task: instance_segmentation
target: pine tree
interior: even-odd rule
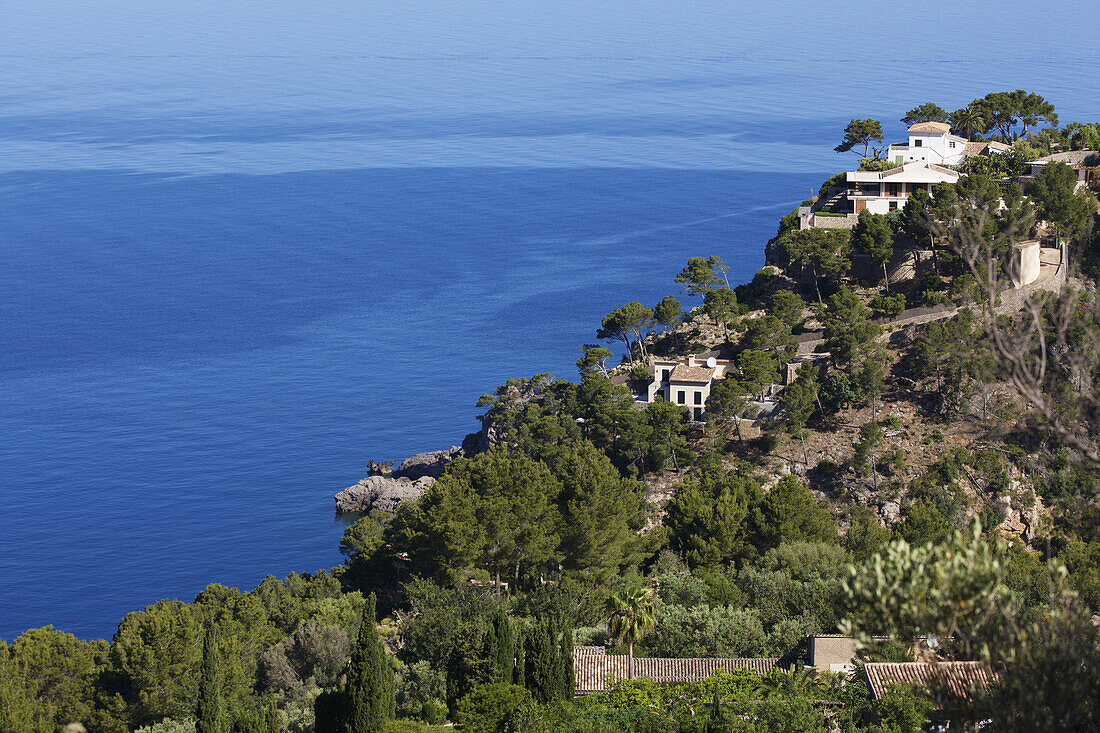
[[[213,624],[207,627],[203,645],[203,654],[196,712],[196,733],[229,733],[229,718],[223,697],[221,661]]]
[[[385,720],[392,718],[394,710],[394,683],[392,670],[386,659],[384,647],[377,633],[375,615],[376,599],[372,593],[365,604],[356,647],[350,663],[344,697],[343,733],[379,733],[383,730]]]

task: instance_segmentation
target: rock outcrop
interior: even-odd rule
[[[338,492],[335,496],[336,511],[340,513],[367,513],[375,509],[393,513],[401,503],[418,498],[436,481],[430,476],[422,476],[416,479],[374,475],[363,479],[356,484]]]
[[[391,475],[395,478],[405,478],[415,481],[426,476],[435,479],[439,479],[450,462],[455,458],[463,455],[463,450],[455,445],[447,450],[426,452],[415,455],[405,460]]]

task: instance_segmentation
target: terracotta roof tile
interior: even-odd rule
[[[925,122],[912,125],[908,128],[908,132],[913,133],[945,133],[950,131],[951,125],[940,122]]]
[[[713,380],[714,373],[714,369],[706,367],[694,366],[689,366],[685,364],[678,364],[671,373],[669,381],[674,382],[707,383]]]
[[[688,683],[703,680],[720,670],[747,669],[764,674],[776,668],[779,659],[763,658],[702,658],[682,659],[660,658],[634,658],[634,677],[651,679],[663,683]],[[622,679],[627,677],[627,655],[577,654],[574,650],[575,688],[578,695],[607,691],[610,677]]]
[[[874,699],[878,699],[886,694],[888,686],[896,683],[913,684],[928,688],[934,683],[946,685],[947,689],[955,696],[967,698],[973,687],[987,688],[995,681],[996,677],[989,668],[978,662],[967,662],[947,662],[869,663],[865,665],[866,676]]]

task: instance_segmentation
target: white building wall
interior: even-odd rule
[[[889,205],[890,199],[882,198],[867,199],[866,209],[873,214],[886,214],[890,212]],[[901,208],[900,204],[898,208]]]
[[[941,164],[958,165],[964,158],[964,143],[950,139],[945,135],[918,135],[909,135],[908,146],[893,144],[888,147],[887,154],[887,159],[894,162],[908,163],[913,162],[927,162],[933,164]],[[955,142],[955,148],[950,148],[951,142]],[[921,146],[917,147],[917,140],[921,141]]]

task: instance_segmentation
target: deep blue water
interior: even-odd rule
[[[984,3],[930,3],[986,19],[964,29],[917,17],[914,34],[876,33],[809,2],[768,7],[572,5],[557,13],[535,3],[473,4],[459,13],[442,4],[313,4],[308,12],[199,3],[168,16],[153,3],[70,4],[59,0],[8,17],[0,62],[0,412],[0,639],[48,622],[84,637],[110,636],[122,615],[165,596],[189,599],[210,581],[251,588],[265,575],[333,566],[343,525],[332,516],[332,493],[364,476],[366,462],[448,446],[476,428],[476,398],[506,379],[544,371],[572,377],[577,351],[609,309],[635,299],[652,304],[675,289],[672,278],[690,255],[722,254],[738,282],[753,276],[777,221],[825,177],[855,160],[832,152],[849,117],[877,116],[896,137],[904,110],[930,98],[951,110],[992,89],[1027,87],[1056,103],[1063,120],[1100,120],[1095,39],[1078,20],[1089,4],[1067,3],[1026,24],[1013,3],[990,19]],[[893,24],[911,12],[874,5],[867,20]]]

